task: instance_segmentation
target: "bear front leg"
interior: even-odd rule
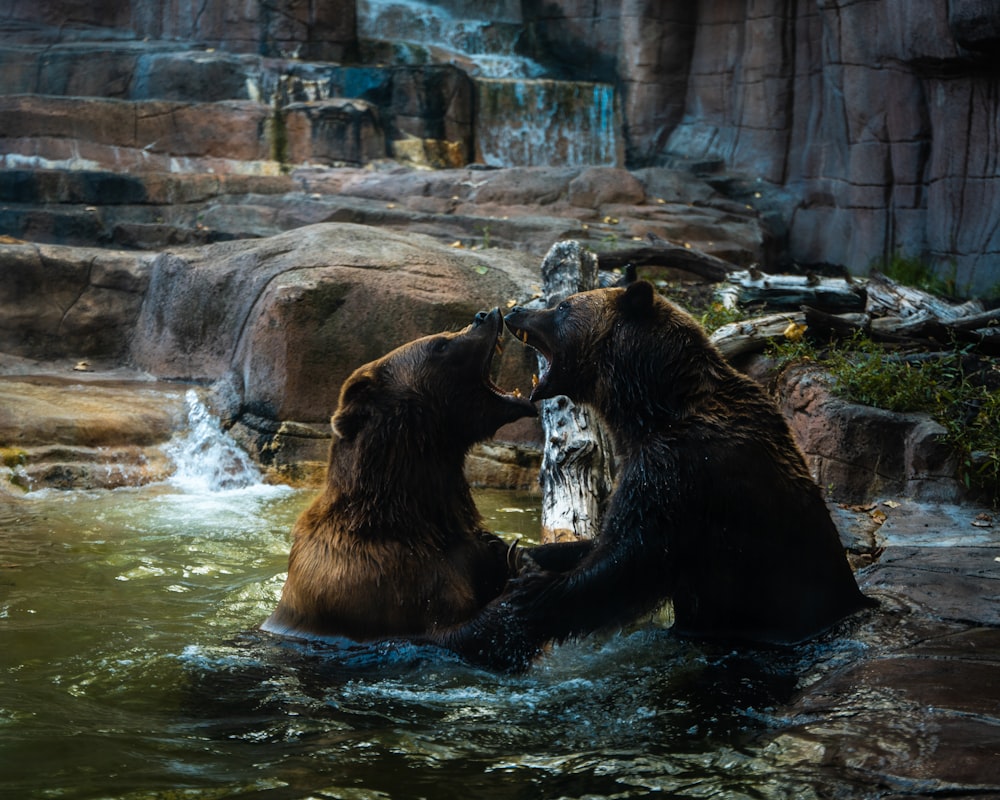
[[[595,546],[595,540],[586,539],[574,541],[543,544],[526,548],[518,547],[518,572],[537,571],[564,572],[576,568],[583,559],[588,556]]]
[[[546,641],[545,637],[533,633],[525,627],[522,615],[507,602],[497,599],[487,606],[474,618],[464,624],[432,633],[428,641],[456,653],[470,664],[498,672],[517,673],[525,671],[540,653]]]

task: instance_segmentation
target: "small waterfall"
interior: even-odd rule
[[[515,52],[524,27],[519,3],[509,0],[474,3],[469,0],[359,0],[358,27],[360,37],[388,46],[392,62],[405,64],[452,63],[470,73],[476,86],[475,136],[478,155],[489,166],[615,166],[623,162],[619,115],[616,108],[615,91],[611,84],[547,79],[542,65]]]
[[[530,81],[477,79],[477,146],[483,162],[491,166],[569,166],[578,165],[615,166],[621,161],[617,132],[614,90],[610,84],[543,80]]]
[[[188,410],[188,430],[176,437],[164,448],[176,466],[176,471],[170,479],[171,483],[187,491],[196,492],[213,492],[244,488],[261,483],[262,475],[249,457],[221,427],[218,420],[201,401],[194,390],[188,390],[185,396]]]
[[[449,61],[465,68],[474,76],[534,78],[543,74],[544,70],[538,63],[515,53],[517,41],[523,31],[519,14],[507,13],[494,16],[478,11],[482,16],[476,19],[459,17],[440,5],[419,0],[361,0],[358,4],[358,33],[362,38],[392,42],[394,55],[402,63],[419,63]]]

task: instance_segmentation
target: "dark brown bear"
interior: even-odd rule
[[[633,620],[672,599],[676,631],[685,635],[788,645],[811,637],[870,603],[859,591],[830,515],[781,414],[760,387],[730,366],[691,317],[654,293],[649,282],[636,282],[625,288],[601,289],[574,295],[550,311],[513,310],[506,324],[547,361],[530,399],[537,400],[563,395],[594,407],[607,423],[620,458],[620,474],[596,543],[575,567],[562,573],[533,573],[520,578],[473,620],[436,638],[472,661],[503,669],[524,669],[544,644]]]
[[[504,327],[500,310],[479,314],[468,329],[418,339],[355,371],[343,385],[333,424],[334,431],[325,489],[295,523],[287,578],[279,604],[261,628],[283,635],[341,636],[360,641],[427,633],[467,619],[501,592],[516,559],[502,540],[485,530],[463,473],[463,461],[471,445],[492,435],[499,426],[536,412],[529,400],[500,392],[490,379],[490,365]]]

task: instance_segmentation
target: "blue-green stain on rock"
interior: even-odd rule
[[[476,79],[477,105],[476,137],[482,160],[492,166],[550,166],[617,165],[619,148],[614,89],[610,84],[545,80],[487,79]]]

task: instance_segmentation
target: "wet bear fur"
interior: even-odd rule
[[[345,637],[359,641],[423,634],[465,620],[500,593],[517,560],[503,541],[484,528],[462,469],[466,453],[473,444],[491,436],[500,425],[537,412],[527,399],[501,393],[489,378],[490,363],[504,325],[499,310],[478,314],[475,323],[462,332],[429,336],[407,344],[356,370],[343,385],[333,421],[334,432],[324,490],[295,522],[286,582],[278,605],[261,627],[276,634],[311,637]]]
[[[563,573],[543,572],[523,575],[471,622],[440,634],[438,641],[474,662],[509,671],[525,668],[544,644],[627,623],[672,600],[677,633],[753,643],[793,644],[812,637],[870,603],[859,591],[828,509],[781,414],[760,386],[731,367],[694,319],[655,293],[649,283],[640,281],[623,288],[610,288],[575,294],[553,310],[512,310],[507,325],[548,362],[532,395],[534,401],[561,395],[594,408],[605,421],[615,442],[620,472],[597,539],[592,545],[569,544],[583,560]]]

